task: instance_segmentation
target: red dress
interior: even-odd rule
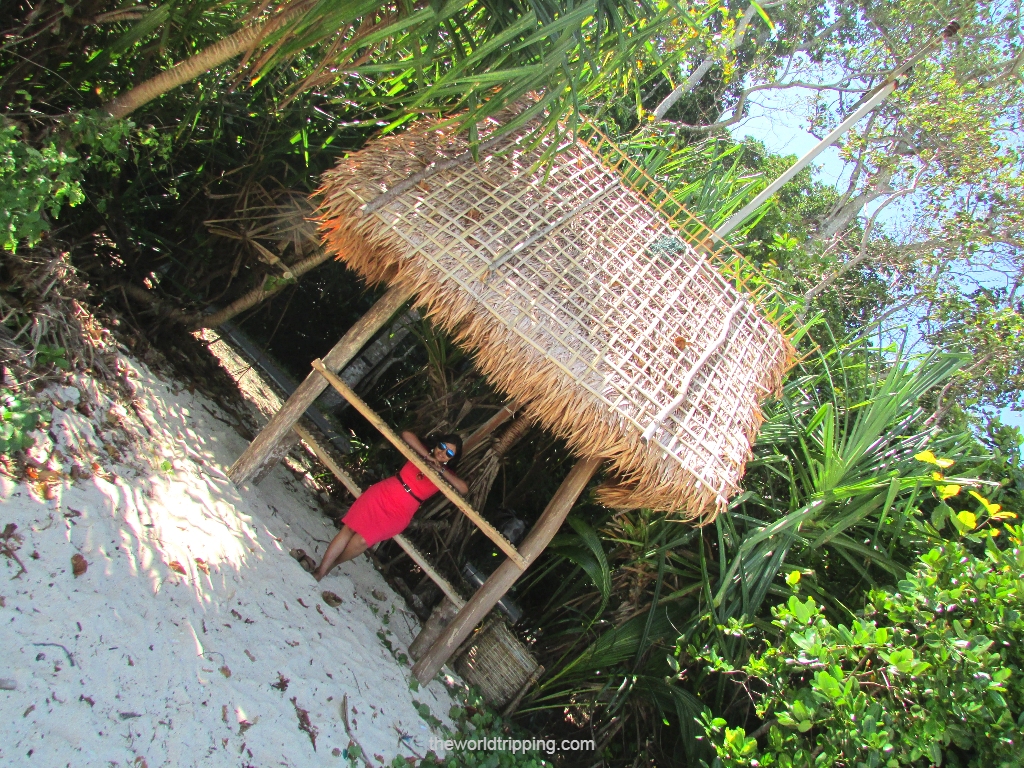
[[[370,486],[352,505],[342,522],[364,537],[368,547],[401,533],[410,523],[421,502],[438,492],[437,487],[417,469],[413,462],[407,462],[396,475]],[[412,490],[411,494],[405,490],[402,481]]]

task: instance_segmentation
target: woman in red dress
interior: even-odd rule
[[[334,566],[356,557],[373,544],[401,533],[409,524],[421,503],[439,490],[412,462],[406,462],[397,475],[386,479],[370,487],[357,499],[343,519],[343,527],[329,545],[320,564],[312,574],[320,582]],[[437,470],[461,494],[468,493],[468,487],[453,471],[462,450],[462,441],[456,434],[427,438],[427,446],[411,432],[403,432],[402,437],[413,449]]]

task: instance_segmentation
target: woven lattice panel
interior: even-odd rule
[[[375,141],[324,175],[321,225],[327,246],[370,280],[411,285],[435,322],[455,333],[457,342],[477,351],[477,366],[497,388],[524,404],[526,411],[583,455],[604,457],[612,461],[612,478],[599,490],[601,501],[615,507],[646,507],[709,519],[737,489],[760,419],[759,402],[779,385],[792,351],[783,334],[716,268],[713,256],[691,246],[688,234],[602,163],[609,153],[567,143],[549,164],[538,164],[544,145],[528,150],[519,144],[527,129],[504,138],[479,162],[459,162],[428,177],[424,168],[465,154],[466,142],[426,126]],[[416,174],[424,178],[397,195],[393,188]]]

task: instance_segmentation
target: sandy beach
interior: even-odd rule
[[[0,560],[0,718],[5,723],[0,755],[3,766],[304,766],[347,763],[352,743],[362,748],[357,764],[379,765],[426,754],[437,720],[450,725],[451,696],[441,681],[422,688],[413,683],[405,653],[420,623],[364,557],[342,565],[319,585],[287,553],[296,547],[318,557],[336,530],[320,510],[315,487],[280,465],[262,484],[236,487],[224,473],[247,444],[230,425],[232,418],[211,401],[122,354],[123,374],[136,396],[121,403],[91,378],[75,374],[68,385],[46,389],[53,422],[38,432],[30,456],[40,467],[34,481],[0,475],[0,523],[10,555]],[[321,597],[326,589],[343,600],[334,608]]]

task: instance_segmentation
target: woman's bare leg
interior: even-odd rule
[[[324,554],[320,564],[316,568],[313,573],[314,578],[319,581],[329,572],[349,544],[356,532],[345,524],[333,540],[332,540]]]
[[[362,535],[355,533],[352,537],[342,553],[335,562],[335,565],[351,560],[364,552],[368,547],[367,543]]]

